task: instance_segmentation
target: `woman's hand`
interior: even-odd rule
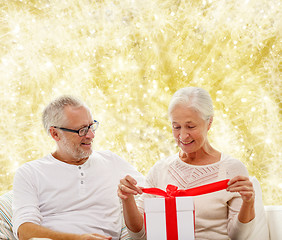
[[[235,177],[229,181],[227,189],[227,191],[234,192],[238,192],[241,196],[244,203],[254,203],[255,197],[255,193],[252,182],[250,181],[248,177],[242,176],[237,176]]]
[[[251,220],[255,218],[255,208],[254,204],[255,200],[255,193],[252,182],[250,181],[248,177],[242,176],[237,176],[230,180],[228,184],[227,191],[233,192],[237,192],[241,195],[243,202],[240,211],[238,215],[238,220],[242,223],[247,223],[251,221]]]
[[[120,184],[118,186],[117,194],[122,200],[123,208],[123,212],[125,223],[128,229],[135,233],[140,232],[143,228],[143,217],[141,213],[139,211],[135,201],[134,195],[141,194],[143,193],[140,187],[137,186],[137,182],[134,178],[129,175],[126,176],[126,177],[120,180]]]
[[[128,198],[128,197],[139,194],[141,194],[143,193],[140,187],[136,186],[137,185],[137,181],[129,175],[126,176],[126,177],[120,180],[120,184],[118,186],[118,190],[117,192],[119,197],[123,200],[129,199]]]

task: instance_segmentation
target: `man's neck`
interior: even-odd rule
[[[53,154],[52,152],[52,156],[56,159],[60,161],[64,162],[68,164],[75,165],[82,165],[87,161],[89,157],[85,158],[78,159],[65,157],[59,155],[57,151],[56,150]]]

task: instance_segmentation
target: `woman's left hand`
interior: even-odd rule
[[[227,191],[232,192],[237,192],[241,195],[243,202],[248,203],[254,203],[255,197],[255,193],[252,182],[250,181],[248,177],[242,176],[236,176],[230,180],[228,184]]]

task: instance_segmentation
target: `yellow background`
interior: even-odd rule
[[[76,0],[72,1],[50,0],[0,0],[0,99],[1,103],[0,128],[0,189],[1,193],[11,189],[15,170],[25,162],[39,158],[53,150],[55,146],[53,142],[44,131],[41,122],[41,116],[44,106],[52,99],[62,94],[73,94],[82,98],[89,105],[100,125],[95,137],[95,149],[110,149],[135,165],[144,175],[156,161],[178,151],[173,139],[167,114],[167,106],[172,95],[177,89],[187,86],[199,86],[209,91],[214,102],[215,110],[215,119],[208,138],[216,148],[241,160],[248,168],[250,175],[257,177],[262,185],[264,204],[282,204],[281,147],[281,28],[281,0],[205,0],[201,1],[161,0]]]

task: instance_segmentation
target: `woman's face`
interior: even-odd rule
[[[201,117],[200,113],[193,108],[185,106],[180,104],[175,106],[171,113],[172,131],[174,137],[176,142],[181,149],[186,153],[192,153],[202,149],[208,141],[207,138],[207,133],[211,125],[209,120],[205,120]]]

